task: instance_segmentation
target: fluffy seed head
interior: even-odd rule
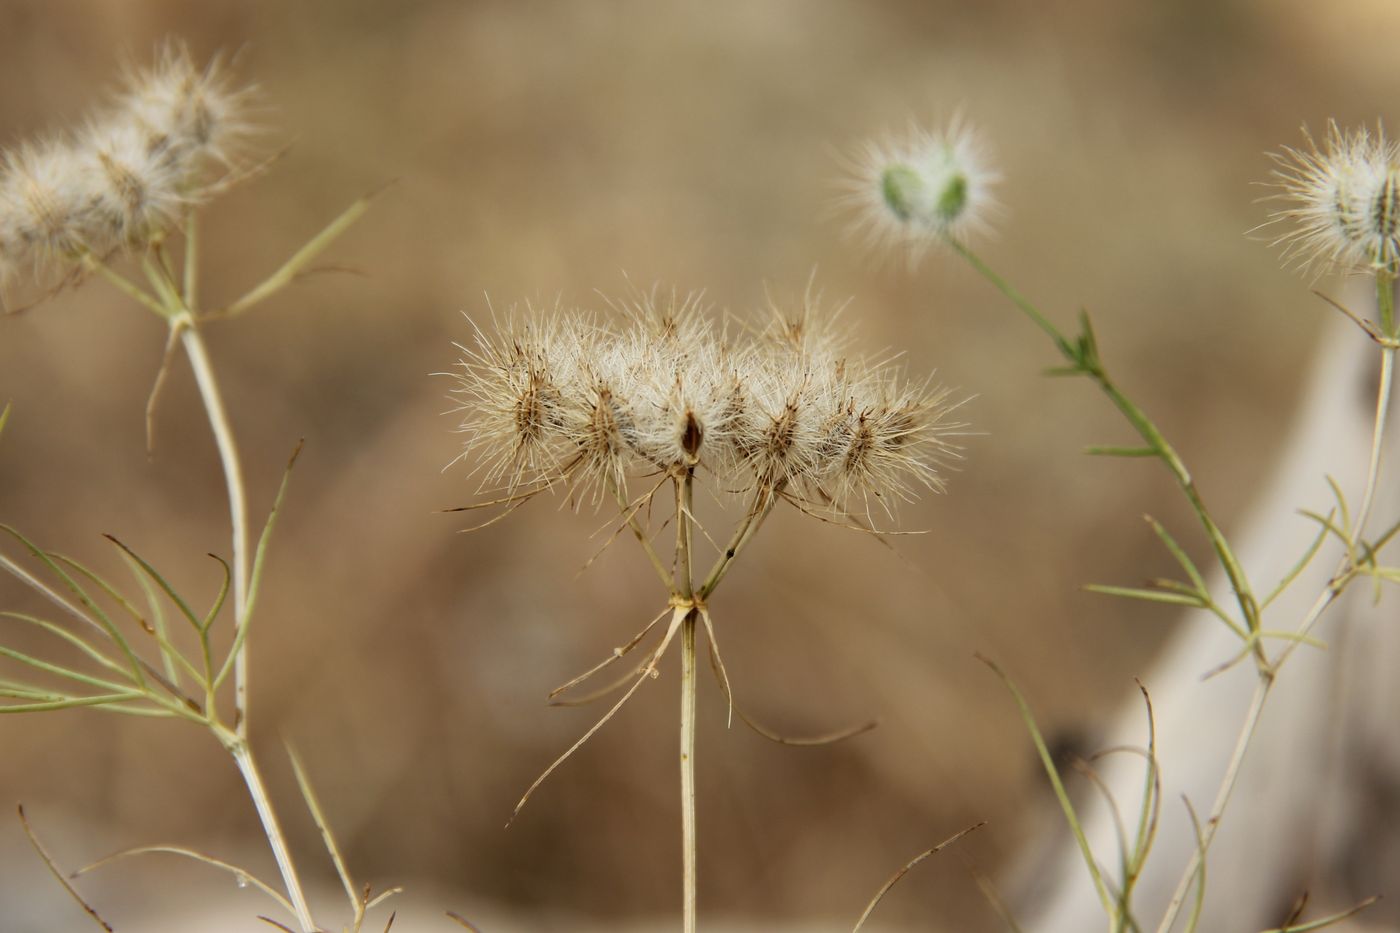
[[[249,117],[253,94],[252,88],[236,86],[218,58],[201,70],[194,62],[187,47],[172,43],[161,50],[153,67],[129,72],[118,100],[118,109],[143,128],[152,140],[173,152],[189,174],[198,171],[210,163],[232,165],[238,149],[255,128]]]
[[[461,457],[479,453],[486,487],[503,488],[511,497],[564,482],[581,502],[625,496],[630,478],[694,471],[714,478],[717,490],[760,488],[782,492],[815,509],[843,514],[878,503],[887,511],[922,488],[942,490],[940,469],[959,454],[953,438],[962,432],[947,390],[909,383],[893,365],[847,356],[831,329],[830,316],[818,314],[810,299],[799,312],[776,312],[768,329],[746,329],[747,340],[733,343],[711,323],[695,297],[677,300],[612,305],[622,318],[604,323],[579,311],[511,318],[492,335],[477,329],[473,346],[463,346],[454,392],[466,441]]]
[[[868,144],[849,167],[843,204],[853,212],[854,226],[874,248],[900,248],[916,258],[930,246],[949,238],[963,243],[971,234],[988,230],[988,221],[998,208],[991,191],[1001,176],[990,167],[983,145],[975,131],[956,117],[942,132],[932,132],[910,125],[903,138]]]
[[[1273,174],[1284,206],[1270,214],[1270,222],[1289,226],[1273,243],[1283,247],[1286,257],[1303,267],[1339,267],[1395,270],[1400,263],[1400,144],[1387,139],[1379,125],[1374,133],[1364,127],[1343,132],[1333,121],[1320,144],[1306,133],[1303,148],[1287,147],[1273,157],[1277,165]]]
[[[111,105],[89,117],[81,131],[20,144],[6,152],[0,165],[0,285],[23,273],[41,282],[52,269],[77,274],[85,257],[105,258],[118,251],[141,248],[161,238],[178,224],[185,210],[212,197],[233,165],[235,151],[249,132],[250,90],[234,87],[218,63],[198,70],[184,46],[168,45],[150,69],[133,71]]]

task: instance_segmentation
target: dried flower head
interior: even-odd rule
[[[1400,260],[1400,145],[1387,139],[1379,125],[1373,133],[1365,127],[1344,131],[1331,121],[1320,145],[1305,131],[1305,147],[1287,147],[1273,157],[1278,166],[1273,173],[1285,206],[1273,212],[1269,221],[1291,225],[1273,243],[1283,246],[1286,256],[1306,269],[1315,266],[1395,270]]]
[[[111,105],[90,117],[81,131],[18,146],[5,153],[0,171],[0,284],[23,272],[41,280],[50,269],[75,274],[86,256],[102,258],[123,250],[139,248],[157,240],[180,223],[183,212],[214,195],[241,142],[250,133],[251,90],[234,86],[219,63],[197,69],[185,47],[173,43],[162,50],[151,69],[133,71]]]
[[[486,486],[502,490],[512,502],[562,482],[584,500],[626,499],[629,482],[637,477],[691,474],[713,478],[716,490],[765,490],[817,511],[842,514],[853,508],[868,514],[875,501],[887,510],[920,488],[942,489],[940,468],[959,454],[953,439],[965,426],[949,417],[956,408],[947,390],[907,381],[893,364],[845,355],[829,321],[809,305],[796,314],[776,313],[768,329],[745,331],[746,340],[732,341],[709,320],[696,295],[615,306],[608,322],[580,312],[527,313],[507,321],[493,335],[476,328],[472,346],[463,346],[454,393],[466,439],[461,457],[479,456]]]
[[[893,247],[906,250],[913,259],[944,238],[964,243],[971,234],[986,231],[997,206],[992,189],[1001,177],[991,166],[978,134],[957,117],[942,132],[931,132],[911,124],[903,138],[869,143],[849,167],[846,196],[841,200],[855,215],[855,225],[870,245],[878,249]]]

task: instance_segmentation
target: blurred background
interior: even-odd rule
[[[992,875],[1045,835],[1050,797],[1013,703],[973,652],[999,659],[1027,694],[1048,733],[1068,746],[1091,738],[1150,663],[1176,617],[1081,592],[1083,582],[1135,583],[1171,569],[1139,515],[1158,515],[1200,554],[1165,473],[1146,462],[1086,459],[1082,446],[1129,440],[1116,416],[1088,384],[1043,379],[1050,346],[952,258],[934,256],[913,270],[864,253],[833,210],[842,155],[912,119],[934,124],[960,109],[993,144],[1006,211],[982,253],[1062,322],[1089,308],[1110,366],[1182,450],[1223,524],[1242,514],[1284,431],[1325,307],[1252,229],[1267,218],[1268,151],[1302,141],[1299,127],[1394,118],[1396,5],[1376,0],[1122,0],[856,3],[164,2],[9,0],[0,9],[0,141],[8,145],[75,122],[165,37],[185,38],[201,61],[222,52],[264,95],[268,148],[290,147],[270,172],[213,203],[204,215],[204,292],[209,305],[238,296],[359,195],[395,182],[327,258],[355,272],[308,278],[249,316],[206,331],[243,449],[255,523],[269,505],[289,450],[306,440],[272,556],[253,642],[252,731],[304,873],[324,887],[335,881],[285,763],[283,737],[303,755],[357,875],[379,887],[403,883],[416,912],[498,918],[488,931],[671,926],[679,893],[675,662],[544,786],[511,829],[501,828],[522,790],[603,711],[546,708],[545,692],[603,657],[655,614],[660,596],[645,560],[623,539],[580,576],[604,519],[539,500],[485,531],[457,534],[470,520],[434,511],[472,501],[446,396],[467,321],[522,301],[594,305],[634,284],[702,290],[716,309],[751,315],[766,299],[796,300],[812,275],[871,350],[888,347],[975,399],[965,410],[977,431],[947,493],[905,507],[895,549],[789,511],[774,518],[713,603],[730,673],[745,708],[784,731],[809,735],[878,716],[880,729],[830,748],[782,748],[726,721],[718,689],[702,682],[699,763],[701,914],[769,928],[848,929],[875,889],[913,854],[978,821],[989,823],[957,848]],[[0,516],[50,547],[116,572],[103,532],[119,535],[192,593],[212,595],[219,579],[205,552],[229,553],[223,480],[187,365],[177,362],[159,414],[155,457],[145,455],[142,411],[161,357],[165,326],[98,281],[0,321],[0,399],[15,406],[0,452]],[[276,875],[233,767],[210,737],[184,725],[69,712],[0,720],[0,801],[22,801],[56,856],[70,867],[124,846],[175,840]],[[960,859],[924,864],[879,909],[888,929],[1001,930]],[[0,927],[21,932],[78,929],[83,920],[32,856],[15,821],[0,818]],[[165,860],[112,867],[87,889],[112,922],[210,883],[208,869]],[[251,916],[267,906],[219,877],[207,897]],[[5,609],[31,598],[4,580]]]

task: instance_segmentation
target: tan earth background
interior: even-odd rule
[[[621,643],[657,610],[656,582],[631,541],[621,540],[580,576],[605,517],[539,500],[486,531],[457,534],[469,519],[434,511],[473,500],[445,398],[467,321],[525,300],[591,305],[634,284],[704,290],[715,310],[753,316],[768,293],[791,301],[812,276],[872,350],[888,347],[968,396],[975,430],[949,492],[902,508],[895,548],[789,511],[772,521],[714,601],[730,673],[745,707],[787,732],[814,733],[875,716],[880,729],[830,749],[781,748],[726,720],[718,689],[702,682],[699,763],[702,913],[765,928],[848,929],[877,886],[912,854],[977,821],[989,822],[958,849],[993,876],[1044,833],[1049,796],[1011,699],[973,652],[1001,660],[1054,736],[1091,735],[1144,671],[1177,617],[1081,592],[1085,581],[1139,582],[1170,567],[1139,515],[1157,514],[1202,553],[1163,471],[1146,462],[1087,459],[1081,447],[1130,439],[1090,385],[1043,379],[1051,348],[994,293],[948,256],[910,268],[874,261],[832,216],[842,154],[912,118],[931,123],[960,110],[994,146],[1006,211],[982,251],[1063,322],[1088,307],[1110,365],[1178,444],[1225,525],[1242,513],[1285,428],[1325,307],[1252,229],[1267,217],[1268,152],[1301,140],[1299,127],[1396,118],[1398,7],[1378,0],[1138,0],[816,3],[91,2],[10,0],[0,7],[0,141],[7,145],[75,122],[110,89],[123,61],[145,61],[164,37],[184,37],[202,61],[222,51],[263,93],[267,148],[288,148],[271,170],[210,206],[203,223],[208,302],[233,298],[355,198],[393,182],[327,259],[347,271],[308,278],[255,313],[207,332],[244,451],[254,516],[267,508],[289,451],[305,437],[254,631],[253,733],[304,872],[322,888],[335,884],[282,752],[283,737],[303,755],[357,875],[379,887],[403,883],[416,910],[507,918],[496,929],[555,930],[670,922],[679,902],[675,659],[503,829],[520,791],[602,711],[547,709],[544,694]],[[228,553],[224,485],[187,365],[175,366],[148,460],[142,410],[161,358],[164,325],[97,281],[0,321],[0,399],[15,406],[0,452],[0,517],[54,548],[118,572],[102,532],[120,535],[193,593],[211,596],[219,579],[205,552]],[[233,767],[210,737],[187,726],[78,711],[0,719],[0,804],[21,802],[68,867],[123,846],[175,840],[275,874]],[[888,929],[1001,930],[961,859],[924,864],[879,909]],[[17,821],[0,815],[0,927],[21,932],[78,929],[84,922],[26,846]],[[87,889],[114,924],[209,882],[210,869],[164,859],[111,867]],[[218,877],[209,896],[253,915],[269,906]],[[9,580],[0,584],[6,609],[33,603]]]

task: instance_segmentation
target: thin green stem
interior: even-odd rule
[[[1255,632],[1260,628],[1260,612],[1244,571],[1224,535],[1209,513],[1189,471],[1177,453],[1146,414],[1116,386],[1099,361],[1088,331],[1077,346],[1027,299],[964,245],[949,238],[950,246],[968,261],[973,268],[1004,295],[1055,343],[1056,347],[1077,372],[1092,378],[1173,475],[1200,522],[1235,595],[1248,631]],[[1256,663],[1262,670],[1268,663],[1263,649],[1256,642],[1255,653]]]
[[[1203,826],[1200,843],[1178,886],[1157,933],[1168,933],[1177,918],[1214,837],[1237,780],[1240,768],[1279,670],[1298,647],[1306,641],[1311,631],[1344,589],[1354,568],[1350,551],[1342,559],[1337,570],[1301,620],[1294,639],[1284,646],[1271,664],[1260,668],[1255,693],[1211,812]],[[1376,492],[1392,386],[1395,348],[1382,343],[1381,369],[1378,381],[1376,410],[1366,482],[1361,505],[1350,534],[1358,540],[1362,538]],[[1395,338],[1394,277],[1380,271],[1377,275],[1377,301],[1384,337]]]
[[[951,237],[946,237],[945,240],[953,250],[963,257],[978,273],[1000,291],[1038,327],[1050,337],[1060,351],[1068,357],[1074,358],[1074,347],[1053,324],[1025,297],[964,244]]]

